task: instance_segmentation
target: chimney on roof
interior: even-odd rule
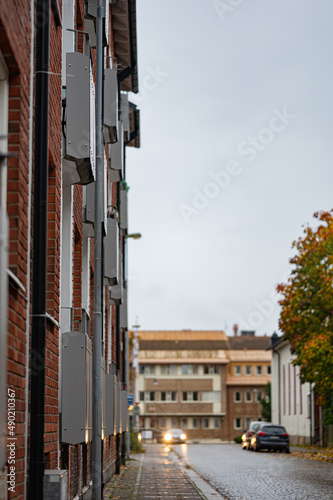
[[[277,333],[275,331],[272,335],[271,340],[271,346],[273,346],[279,339],[279,337]]]
[[[238,327],[239,329],[238,324],[234,324],[233,327],[234,332],[234,336],[237,336],[238,332]]]

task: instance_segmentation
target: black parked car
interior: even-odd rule
[[[277,450],[284,451],[289,454],[290,449],[289,440],[289,436],[286,430],[283,426],[279,425],[269,424],[265,423],[261,423],[257,429],[251,439],[251,449],[258,452],[259,450],[264,449],[275,451]]]

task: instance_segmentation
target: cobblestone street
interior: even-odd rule
[[[181,457],[183,464],[187,464],[203,477],[222,494],[230,500],[292,500],[320,500],[333,499],[333,463],[302,457],[298,452],[289,454],[262,452],[258,453],[247,451],[243,451],[239,445],[227,444],[219,444],[213,445],[197,444],[195,445],[178,445],[173,447],[176,453]]]

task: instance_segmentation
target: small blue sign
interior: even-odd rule
[[[133,394],[130,394],[129,392],[128,397],[128,406],[132,406],[134,401],[134,399]]]

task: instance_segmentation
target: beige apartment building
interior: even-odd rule
[[[183,330],[181,331],[139,331],[138,336],[139,344],[137,369],[134,378],[134,387],[135,398],[140,404],[140,425],[142,429],[161,430],[174,427],[184,429],[189,440],[210,439],[229,441],[241,434],[249,421],[261,418],[261,405],[258,400],[264,393],[264,387],[270,379],[271,352],[265,350],[270,343],[270,337],[240,336],[229,337],[222,331],[199,331]]]

